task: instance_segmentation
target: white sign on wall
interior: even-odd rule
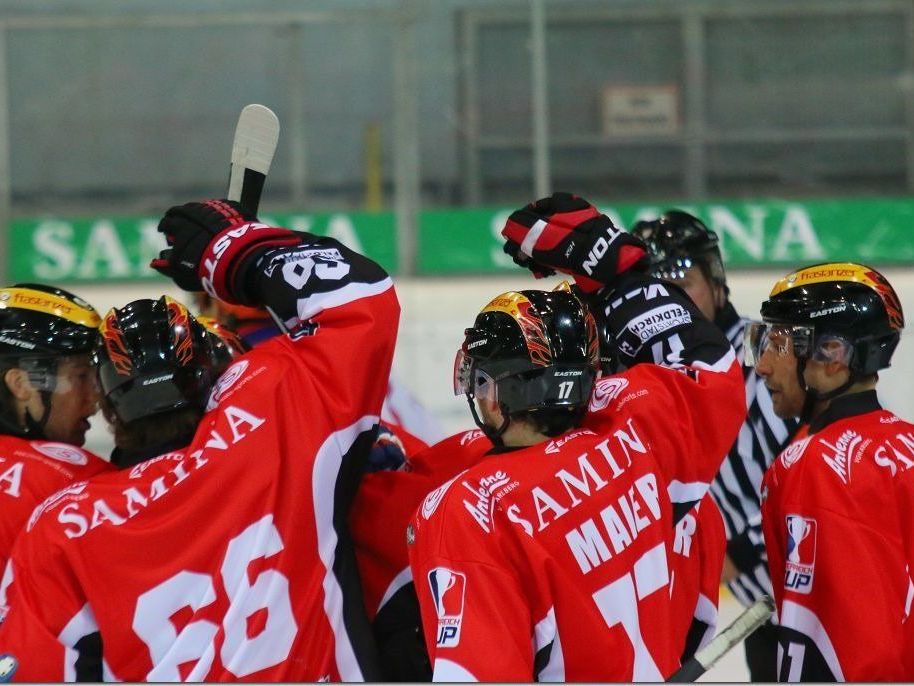
[[[606,86],[603,91],[602,105],[603,123],[603,132],[605,136],[669,135],[678,133],[680,125],[679,112],[679,88],[675,85],[641,86],[630,86]]]

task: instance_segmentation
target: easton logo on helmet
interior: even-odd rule
[[[4,335],[0,335],[0,342],[15,346],[24,348],[30,350],[36,349],[36,345],[28,342],[15,339],[8,337]]]
[[[847,305],[843,303],[838,305],[830,307],[825,308],[821,310],[810,312],[810,318],[816,318],[827,315],[845,311],[847,310]]]
[[[144,386],[152,385],[172,378],[173,374],[169,373],[165,374],[143,380],[141,385]]]

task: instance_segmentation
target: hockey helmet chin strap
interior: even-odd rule
[[[487,424],[480,418],[475,405],[475,395],[469,391],[466,395],[474,421],[477,426],[486,436],[496,448],[503,448],[504,444],[502,436],[510,423],[510,418],[505,410],[504,406],[500,405],[503,415],[503,420],[500,426],[496,428]]]
[[[25,416],[25,429],[28,437],[33,438],[45,439],[45,428],[50,416],[51,410],[51,397],[54,391],[40,391],[44,409],[41,416],[38,420],[34,419],[28,409],[26,409]]]
[[[818,402],[830,400],[842,394],[858,381],[860,375],[848,367],[849,376],[847,381],[831,391],[821,392],[807,385],[804,375],[808,357],[797,358],[797,376],[800,387],[804,391],[805,396],[799,419],[804,424],[811,422],[813,409]]]
[[[46,439],[45,429],[51,413],[52,399],[53,394],[57,387],[58,383],[57,377],[58,367],[58,360],[54,359],[45,371],[48,380],[44,388],[39,391],[43,406],[43,411],[40,417],[36,420],[31,414],[27,408],[25,414],[25,428],[27,433],[30,438]]]

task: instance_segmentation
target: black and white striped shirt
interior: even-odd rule
[[[775,415],[770,395],[762,378],[757,375],[754,368],[743,366],[748,414],[736,441],[724,461],[711,489],[712,496],[718,504],[725,523],[727,539],[727,553],[740,572],[739,576],[729,584],[730,591],[746,607],[762,595],[772,593],[762,532],[759,493],[764,472],[795,432],[799,423],[796,419],[783,420]],[[728,302],[715,318],[715,322],[725,333],[741,362],[744,358],[743,337],[748,320],[739,317],[732,305]]]

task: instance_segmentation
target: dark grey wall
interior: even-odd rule
[[[528,4],[495,0],[361,0],[136,0],[0,1],[0,19],[10,20],[6,35],[13,211],[26,212],[50,204],[132,211],[190,195],[218,193],[225,183],[228,147],[238,110],[249,101],[273,107],[285,126],[268,191],[281,203],[294,201],[293,145],[304,142],[308,202],[314,207],[357,207],[363,199],[365,131],[373,123],[380,124],[387,200],[393,176],[394,54],[398,35],[392,12],[405,8],[415,13],[420,157],[424,203],[432,205],[459,205],[467,199],[465,152],[477,153],[482,198],[493,203],[528,197],[533,188]],[[711,196],[768,193],[904,192],[908,187],[912,74],[908,12],[891,3],[848,3],[846,12],[822,11],[823,3],[771,1],[764,6],[791,12],[759,16],[756,2],[579,2],[552,0],[546,3],[551,151],[555,184],[606,198],[687,196],[698,135],[703,192]],[[605,86],[674,84],[685,101],[688,88],[683,18],[691,10],[702,14],[701,59],[704,91],[702,121],[684,121],[682,135],[675,139],[611,140],[601,134],[601,95]],[[89,17],[99,22],[148,16],[213,17],[214,25],[74,28],[26,28],[25,18]],[[225,15],[259,17],[306,12],[305,21],[291,25],[225,24]],[[478,91],[478,137],[463,116],[467,78]],[[462,20],[467,11],[475,12],[472,55],[463,52]],[[752,17],[739,13],[739,8],[757,8]],[[303,128],[293,130],[299,110]]]

